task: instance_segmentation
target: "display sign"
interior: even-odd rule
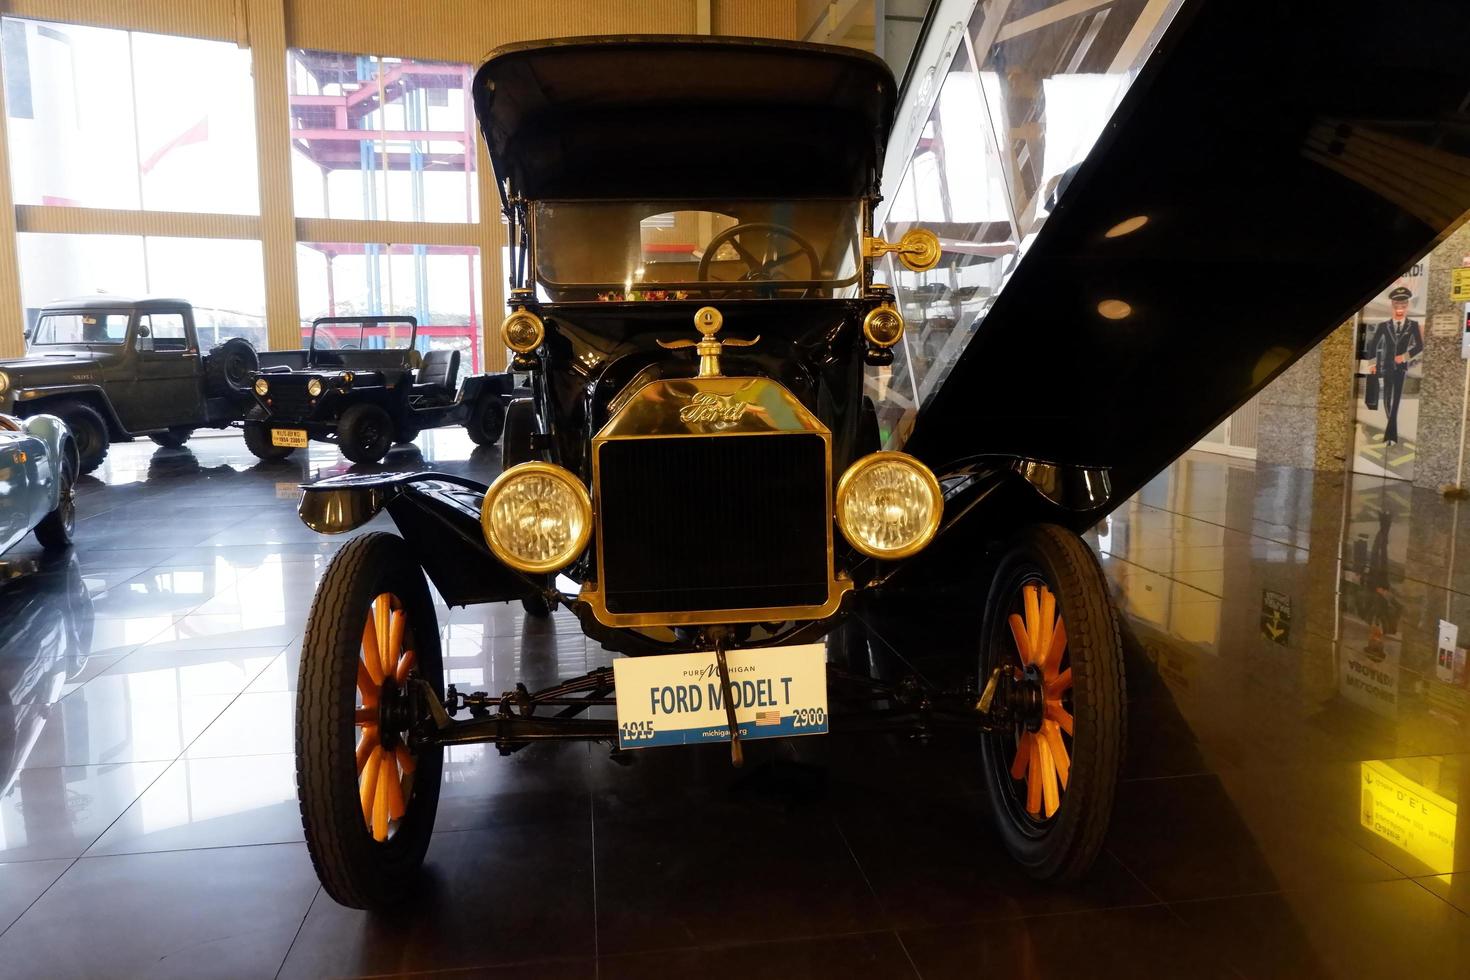
[[[1451,271],[1451,288],[1450,299],[1454,302],[1470,302],[1470,268],[1456,268]]]
[[[1461,329],[1461,317],[1453,312],[1441,312],[1433,315],[1430,320],[1430,335],[1437,338],[1453,338]]]
[[[1436,666],[1436,678],[1445,683],[1453,683],[1455,679],[1456,653],[1458,629],[1457,625],[1446,620],[1439,620]]]
[[[1470,302],[1467,302],[1464,307],[1462,316],[1463,328],[1461,337],[1462,341],[1462,346],[1461,353],[1462,359],[1470,360]]]
[[[613,661],[620,748],[628,749],[730,740],[723,688],[714,652],[619,658]],[[730,694],[741,740],[827,733],[826,646],[819,644],[733,651],[727,654]]]
[[[1439,873],[1453,870],[1457,804],[1441,796],[1381,760],[1361,762],[1361,825],[1376,835],[1388,841]]]
[[[1289,641],[1291,618],[1291,603],[1289,594],[1263,589],[1261,607],[1261,629],[1263,637],[1280,645],[1287,645]]]

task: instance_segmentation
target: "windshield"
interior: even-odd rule
[[[329,321],[315,321],[312,345],[315,350],[396,350],[407,349],[414,345],[415,322],[408,318],[374,320],[344,319]]]
[[[542,297],[551,301],[606,301],[720,298],[831,298],[854,294],[858,283],[861,207],[857,200],[807,200],[795,202],[761,200],[665,201],[652,202],[537,202],[534,212],[534,242],[537,284]]]
[[[39,319],[31,335],[31,346],[94,344],[92,345],[121,345],[126,337],[129,313],[101,314],[79,313],[43,314]]]

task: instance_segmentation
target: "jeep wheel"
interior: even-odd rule
[[[261,421],[246,421],[243,427],[244,441],[250,452],[262,461],[278,461],[283,460],[294,452],[294,447],[277,446],[272,443],[270,427]]]
[[[377,405],[359,404],[350,407],[343,414],[338,426],[338,443],[343,456],[355,463],[376,463],[385,456],[392,444],[394,427],[388,413]]]
[[[501,445],[501,472],[521,463],[535,459],[532,443],[532,437],[536,430],[536,419],[534,403],[528,398],[519,398],[512,401],[507,408]]]
[[[1103,574],[1094,554],[1077,535],[1055,525],[1035,525],[1020,531],[1000,557],[983,612],[980,678],[983,685],[998,667],[1016,718],[1012,730],[985,736],[982,742],[983,775],[991,814],[1004,846],[1029,874],[1038,879],[1073,881],[1088,871],[1103,843],[1110,819],[1125,731],[1123,663],[1119,625]]]
[[[409,898],[430,841],[438,803],[442,768],[442,747],[412,745],[408,733],[426,717],[426,705],[412,682],[421,679],[442,697],[443,673],[436,617],[425,579],[406,543],[395,535],[378,532],[361,535],[344,546],[331,561],[313,600],[300,661],[295,729],[298,796],[307,845],[323,888],[336,902],[353,908],[378,909]]]
[[[176,426],[162,432],[150,435],[150,439],[160,447],[169,448],[182,448],[192,436],[194,429],[190,427]]]
[[[252,375],[259,370],[259,359],[254,347],[245,339],[236,337],[227,340],[211,349],[205,360],[205,382],[207,394],[216,397],[249,394]]]
[[[71,432],[76,446],[79,459],[78,474],[87,474],[96,469],[105,459],[109,449],[110,439],[106,423],[100,413],[90,406],[77,401],[56,406],[52,411],[64,421]]]
[[[466,428],[471,439],[477,446],[494,446],[501,438],[506,419],[505,410],[498,395],[488,394],[481,397],[472,414]]]
[[[67,548],[72,542],[76,516],[75,484],[78,474],[78,458],[73,445],[69,442],[64,445],[65,458],[62,463],[59,479],[58,505],[45,516],[35,528],[35,536],[45,550],[59,550]]]

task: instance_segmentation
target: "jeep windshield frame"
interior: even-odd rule
[[[865,231],[866,201],[852,198],[764,199],[720,199],[660,200],[546,200],[529,202],[531,259],[539,298],[552,302],[614,302],[648,300],[771,298],[844,298],[860,289],[863,266],[861,243]]]
[[[406,315],[372,316],[338,316],[317,318],[313,322],[307,360],[307,364],[313,364],[318,351],[351,349],[362,350],[402,350],[406,352],[415,349],[418,323],[415,317]],[[408,326],[408,339],[406,344],[378,347],[364,346],[365,342],[377,333],[370,334],[369,330],[386,330],[385,337],[390,339],[395,337],[394,325]],[[318,337],[323,334],[324,329],[337,346],[318,346]],[[355,346],[348,347],[339,342],[341,337],[355,340]],[[352,327],[358,327],[354,339]]]

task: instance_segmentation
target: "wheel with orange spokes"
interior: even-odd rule
[[[988,679],[996,670],[1012,718],[1009,729],[984,736],[982,754],[989,807],[1003,842],[1014,858],[1034,877],[1069,881],[1085,873],[1101,848],[1110,818],[1124,735],[1123,661],[1118,623],[1104,577],[1093,552],[1073,533],[1049,524],[1024,529],[1004,551],[991,582],[982,624],[981,676]]]
[[[314,598],[303,647],[297,695],[296,732],[298,794],[307,844],[323,887],[340,904],[360,908],[381,908],[408,897],[427,850],[437,809],[443,750],[416,737],[427,723],[427,701],[418,682],[426,682],[438,697],[443,693],[442,664],[435,613],[423,574],[404,540],[392,534],[372,533],[355,538],[340,550],[329,566]]]

